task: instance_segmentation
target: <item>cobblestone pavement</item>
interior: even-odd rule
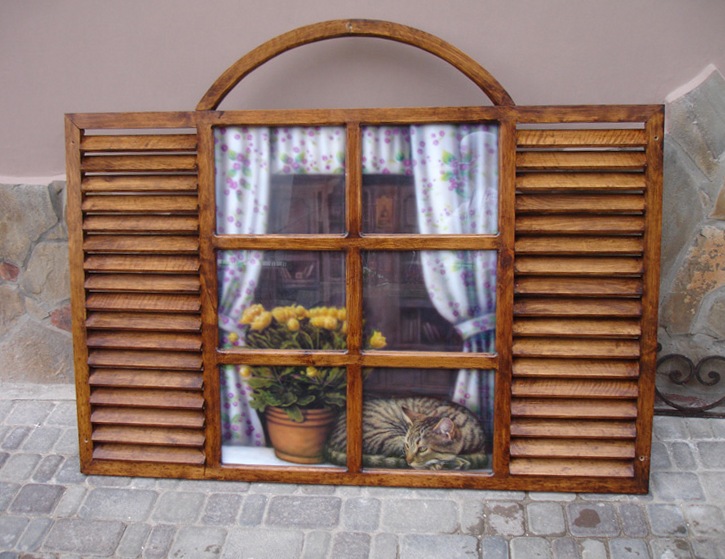
[[[12,386],[0,389],[0,559],[115,557],[128,558],[329,558],[434,559],[444,558],[523,559],[678,558],[725,559],[725,420],[656,417],[651,493],[644,496],[518,492],[340,487],[85,476],[79,473],[73,396],[69,386]]]

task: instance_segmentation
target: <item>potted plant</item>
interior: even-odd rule
[[[243,366],[240,371],[241,376],[252,389],[251,407],[265,414],[269,435],[276,454],[283,459],[306,463],[320,462],[322,458],[322,446],[337,415],[346,405],[346,371],[344,367],[328,367],[271,365],[267,366]],[[244,343],[233,337],[230,342],[253,349],[334,350],[344,350],[347,346],[347,330],[346,309],[334,307],[317,307],[308,309],[299,305],[276,307],[268,311],[262,304],[253,304],[245,310],[240,321],[246,328]],[[386,340],[382,333],[376,330],[368,337],[367,346],[376,349],[385,348]],[[282,448],[292,438],[299,439],[304,448],[300,451]],[[314,428],[318,434],[307,432]],[[280,427],[284,433],[276,432]]]

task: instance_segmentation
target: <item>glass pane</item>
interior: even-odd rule
[[[344,343],[345,337],[343,333],[345,293],[345,256],[338,252],[289,251],[220,251],[218,255],[219,314],[220,343],[223,348],[244,347],[287,349],[342,349],[328,346],[332,343]],[[320,334],[311,341],[307,338],[318,323],[323,325],[324,334],[334,334],[341,339],[332,340]],[[332,313],[337,321],[332,327]]]
[[[363,311],[366,325],[373,325],[384,334],[387,341],[386,349],[409,350],[482,352],[491,353],[495,352],[495,326],[497,253],[493,251],[406,251],[396,252],[371,251],[363,253]]]
[[[363,445],[363,465],[367,468],[407,468],[437,470],[479,470],[490,471],[493,427],[493,372],[474,370],[458,371],[442,369],[374,369],[365,376],[362,431]],[[345,441],[331,439],[329,456],[334,459],[334,451],[343,449]]]
[[[475,234],[495,234],[498,230],[498,126],[494,124],[430,124],[407,127],[362,127],[363,195],[363,230],[368,233]]]
[[[321,233],[344,234],[345,127],[302,127],[280,128],[258,127],[219,127],[214,129],[217,230],[218,234],[255,234],[272,233],[305,234]]]
[[[344,413],[346,398],[346,369],[303,366],[255,366],[224,366],[220,369],[222,445],[222,461],[227,464],[270,465],[330,465],[326,457],[325,443],[336,425],[345,426]]]

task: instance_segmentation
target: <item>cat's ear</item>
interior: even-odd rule
[[[401,406],[406,422],[411,425],[415,422],[421,420],[426,416],[409,409],[405,406]]]
[[[450,418],[443,417],[435,426],[434,430],[443,436],[450,440],[454,439],[458,434],[458,428]]]

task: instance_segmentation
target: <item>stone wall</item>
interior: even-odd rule
[[[696,87],[668,104],[665,144],[665,169],[663,211],[662,276],[660,299],[660,341],[664,353],[683,353],[695,362],[709,355],[725,356],[725,78],[715,70]],[[73,381],[69,302],[69,273],[67,253],[67,232],[64,221],[64,182],[54,182],[49,185],[0,185],[0,379],[6,381],[56,383]]]
[[[68,243],[64,215],[65,188],[63,182],[54,182],[49,185],[0,185],[0,380],[14,382],[47,383],[65,383],[73,380],[72,349],[70,329]]]
[[[666,121],[663,214],[663,229],[659,340],[663,347],[662,353],[682,353],[696,363],[708,355],[725,356],[725,78],[715,69],[699,85],[667,104]]]

